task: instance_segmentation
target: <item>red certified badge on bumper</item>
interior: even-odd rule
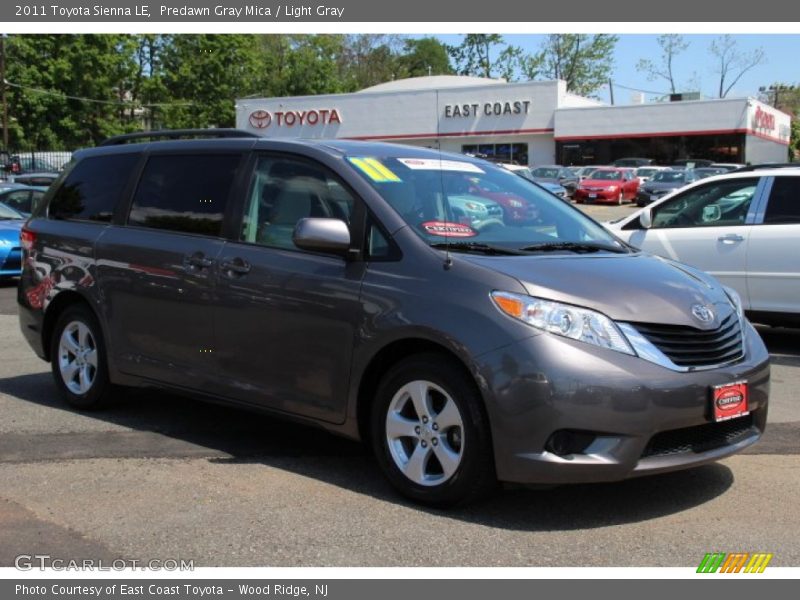
[[[738,417],[744,416],[749,414],[747,382],[743,381],[712,387],[712,412],[714,421],[718,422]]]

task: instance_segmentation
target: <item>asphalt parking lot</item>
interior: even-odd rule
[[[18,554],[45,554],[62,558],[194,559],[196,566],[696,566],[706,552],[773,552],[772,566],[800,566],[800,524],[796,509],[800,486],[800,330],[759,327],[772,355],[772,391],[768,430],[761,442],[740,455],[695,470],[610,484],[570,486],[546,490],[506,489],[482,504],[451,511],[424,510],[399,498],[383,480],[375,463],[362,446],[315,429],[161,393],[137,392],[125,395],[108,411],[81,414],[66,407],[57,396],[48,365],[34,356],[18,331],[14,284],[0,285],[0,566],[11,566]],[[631,212],[631,207],[587,207],[602,220]]]

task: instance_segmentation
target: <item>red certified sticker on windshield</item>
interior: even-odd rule
[[[420,224],[421,228],[429,235],[447,237],[464,238],[477,236],[477,232],[468,225],[453,222],[431,221]]]

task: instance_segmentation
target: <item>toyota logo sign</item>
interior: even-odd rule
[[[267,111],[263,110],[256,110],[251,113],[249,117],[249,122],[251,126],[257,129],[263,129],[267,128],[271,124],[272,118],[271,114]]]

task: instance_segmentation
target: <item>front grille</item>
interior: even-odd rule
[[[731,362],[742,357],[744,352],[742,330],[736,313],[731,313],[718,328],[711,330],[702,330],[687,326],[633,323],[633,326],[676,365],[686,367],[698,367],[716,365]]]
[[[697,426],[667,431],[656,434],[649,442],[642,454],[642,458],[666,456],[690,452],[701,453],[731,445],[749,437],[758,431],[754,424],[752,414],[746,416],[716,423],[709,423]]]

